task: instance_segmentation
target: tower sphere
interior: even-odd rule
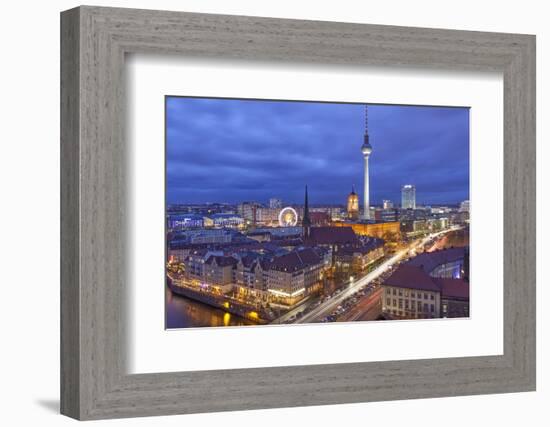
[[[364,156],[367,156],[371,154],[372,150],[372,148],[370,144],[368,143],[364,143],[361,148],[361,150]]]

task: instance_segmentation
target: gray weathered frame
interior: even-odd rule
[[[79,419],[95,419],[313,405],[535,390],[535,36],[525,35],[337,23],[83,6],[61,13],[61,413]],[[126,177],[124,127],[124,54],[137,52],[164,53],[190,56],[294,61],[323,64],[413,66],[455,70],[490,70],[504,73],[504,355],[495,356],[190,372],[128,375],[125,371],[125,260],[126,230],[124,221]]]

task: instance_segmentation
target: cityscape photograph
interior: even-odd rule
[[[340,322],[459,318],[470,317],[469,230],[470,217],[469,160],[470,110],[466,107],[425,106],[165,96],[166,187],[165,329],[306,324]]]

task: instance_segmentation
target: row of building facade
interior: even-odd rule
[[[240,241],[233,244],[222,244],[217,247],[207,243],[203,248],[194,244],[173,245],[171,256],[184,263],[185,279],[197,285],[205,285],[215,288],[224,293],[236,291],[246,296],[253,296],[256,300],[276,302],[287,305],[295,304],[308,295],[321,289],[323,279],[337,272],[349,274],[359,273],[384,255],[384,243],[381,239],[361,238],[355,234],[351,228],[316,227],[311,229],[311,234],[308,239],[301,239],[294,236],[262,242],[254,240]]]
[[[424,253],[399,266],[383,283],[382,308],[384,314],[390,318],[412,319],[421,318],[462,317],[469,317],[469,247],[445,249],[429,253]]]

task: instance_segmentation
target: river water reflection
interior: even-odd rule
[[[167,286],[166,289],[166,329],[180,328],[203,327],[236,326],[258,325],[256,323],[227,312],[173,293]],[[323,288],[321,295],[330,295],[338,288],[342,286],[342,282],[332,279],[324,279]],[[315,296],[308,301],[308,304],[315,301],[319,298]],[[283,311],[278,314],[283,314]]]
[[[201,327],[236,326],[254,325],[255,323],[226,312],[175,294],[166,287],[166,329],[178,328]]]

